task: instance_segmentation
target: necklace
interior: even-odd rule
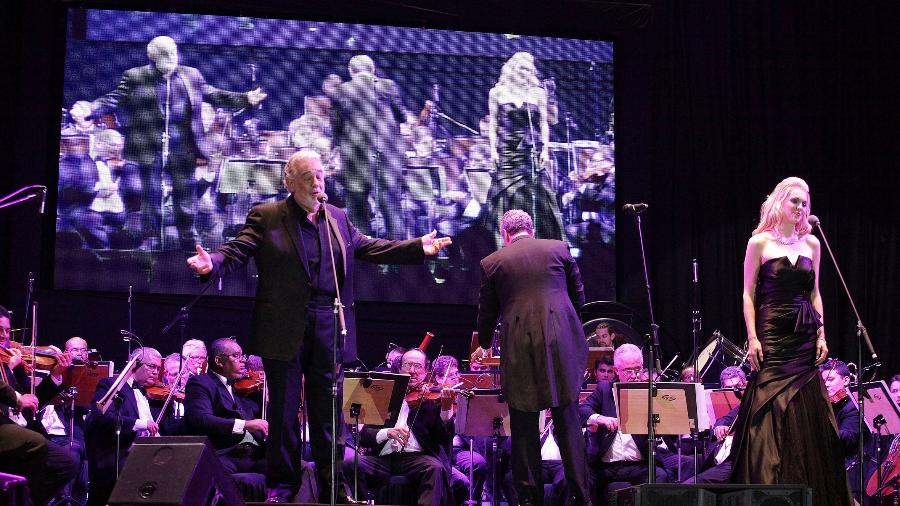
[[[775,241],[781,244],[786,246],[795,244],[800,238],[795,230],[790,236],[785,237],[780,231],[776,230],[772,230],[772,234]]]

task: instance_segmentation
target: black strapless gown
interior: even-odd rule
[[[552,189],[549,174],[538,166],[532,171],[533,160],[530,153],[533,145],[535,162],[539,156],[542,146],[540,140],[540,111],[536,105],[527,103],[520,107],[510,103],[499,104],[498,117],[497,145],[499,158],[499,166],[489,191],[485,217],[487,230],[497,230],[500,218],[509,209],[521,209],[533,216],[536,238],[563,240],[564,236],[563,225],[556,194]],[[496,239],[499,245],[499,234]]]
[[[771,259],[760,266],[756,291],[756,325],[764,356],[760,371],[751,377],[740,405],[731,456],[733,460],[732,482],[751,484],[805,484],[814,490],[813,504],[840,506],[852,504],[837,425],[818,369],[815,365],[816,331],[821,326],[820,316],[811,304],[810,297],[815,281],[812,259],[800,255],[795,266],[785,257]]]

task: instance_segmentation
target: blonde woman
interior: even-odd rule
[[[748,337],[749,359],[754,371],[743,397],[737,420],[731,457],[733,461],[732,482],[761,484],[801,483],[813,488],[816,503],[835,505],[852,505],[836,423],[817,367],[828,355],[818,277],[821,252],[819,240],[809,233],[810,193],[806,182],[796,177],[789,177],[780,182],[762,204],[759,223],[748,243],[744,264],[743,308]]]

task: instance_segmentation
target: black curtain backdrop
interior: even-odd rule
[[[893,2],[746,2],[711,0],[658,1],[644,8],[637,3],[566,1],[552,8],[537,3],[469,2],[311,2],[222,0],[217,2],[162,1],[151,5],[157,9],[347,21],[594,38],[613,38],[616,42],[616,124],[619,203],[644,202],[651,204],[643,219],[656,319],[661,327],[663,359],[690,354],[691,258],[699,259],[704,339],[717,328],[738,344],[746,339],[741,312],[741,266],[744,248],[766,193],[785,176],[798,175],[810,183],[812,211],[820,218],[884,364],[881,377],[900,371],[900,350],[891,337],[900,320],[898,229],[898,90],[900,86],[900,8]],[[64,35],[61,12],[72,3],[34,1],[4,6],[2,103],[4,168],[0,188],[4,194],[28,183],[56,185],[52,173],[56,150],[54,124],[60,115],[60,43]],[[83,335],[109,358],[123,360],[125,347],[117,332],[128,325],[125,294],[72,292],[51,290],[52,212],[38,218],[35,205],[27,204],[0,212],[0,303],[17,312],[12,326],[22,323],[27,272],[37,272],[41,335],[45,342],[60,344],[71,335]],[[382,360],[386,342],[415,345],[427,329],[438,334],[428,354],[435,356],[438,345],[459,357],[465,353],[475,321],[474,306],[387,304],[357,304],[361,357],[371,367]],[[820,278],[831,355],[856,362],[855,320],[827,255],[822,261]],[[192,313],[187,337],[214,338],[236,334],[246,344],[251,300],[207,297]],[[634,218],[618,217],[618,299],[646,316],[647,306]],[[134,331],[165,354],[177,348],[178,334],[159,336],[159,330],[188,298],[143,295],[134,299]],[[110,1],[82,5],[131,8],[151,7],[150,3]]]

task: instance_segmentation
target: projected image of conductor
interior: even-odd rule
[[[549,127],[547,119],[547,93],[541,86],[533,56],[526,52],[517,52],[503,65],[497,84],[489,91],[489,125],[488,132],[492,159],[498,167],[488,196],[486,222],[495,230],[500,217],[509,209],[526,209],[534,218],[535,237],[562,240],[563,234],[562,215],[546,169],[549,162]],[[497,247],[501,245],[499,233],[495,232]]]
[[[180,64],[178,48],[174,40],[167,36],[160,36],[151,40],[146,49],[151,64],[125,70],[116,89],[94,101],[91,108],[95,116],[119,110],[124,110],[125,158],[139,165],[143,196],[141,209],[145,236],[140,246],[146,250],[157,250],[161,247],[163,186],[163,172],[167,173],[171,181],[175,225],[178,235],[178,248],[192,252],[197,242],[194,219],[196,197],[194,172],[197,160],[209,158],[201,121],[201,104],[205,101],[215,106],[237,109],[257,104],[267,96],[259,89],[243,93],[220,90],[208,84],[198,69]]]
[[[405,161],[399,124],[405,120],[406,112],[401,100],[398,86],[392,80],[377,76],[373,59],[366,55],[356,55],[349,60],[348,68],[351,79],[338,87],[332,102],[332,126],[335,144],[339,150],[342,165],[341,182],[345,190],[346,211],[352,223],[365,235],[377,235],[393,239],[405,239],[401,205],[401,190],[402,172]],[[369,202],[369,196],[373,200],[377,213],[383,221],[384,233],[375,234],[374,217]]]

